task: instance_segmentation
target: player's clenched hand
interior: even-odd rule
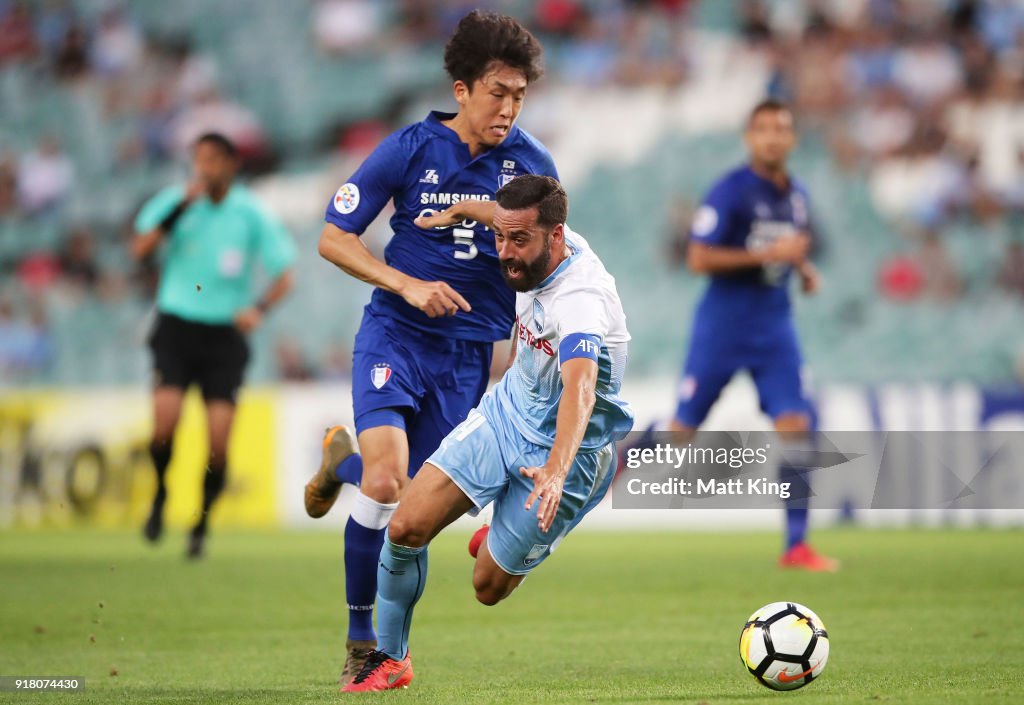
[[[520,473],[524,476],[533,480],[534,488],[526,502],[525,509],[530,510],[535,502],[539,500],[537,512],[539,529],[546,532],[550,529],[558,509],[563,491],[564,475],[556,470],[544,467],[520,467]]]
[[[811,244],[810,238],[806,234],[784,235],[772,242],[764,251],[765,261],[773,263],[783,263],[798,264],[806,258]]]
[[[405,285],[400,292],[406,302],[425,313],[432,318],[455,315],[459,310],[467,312],[471,311],[471,306],[461,295],[445,282],[439,281],[429,282],[411,278]]]

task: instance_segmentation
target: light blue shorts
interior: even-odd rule
[[[538,502],[529,510],[523,508],[533,489],[533,481],[521,475],[519,468],[544,465],[551,450],[528,442],[509,424],[494,424],[478,409],[473,409],[465,421],[453,429],[427,461],[445,473],[476,506],[477,511],[494,501],[493,518],[488,537],[488,549],[500,568],[512,575],[526,575],[547,557],[586,514],[598,504],[608,491],[613,478],[614,443],[595,451],[577,454],[565,481],[562,498],[553,523],[546,533],[539,528],[537,516]]]

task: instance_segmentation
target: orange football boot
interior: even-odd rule
[[[352,431],[344,426],[334,426],[326,431],[322,447],[322,462],[319,469],[306,485],[304,498],[306,513],[313,518],[320,518],[330,510],[337,498],[343,483],[335,476],[335,468],[346,458],[356,452],[356,440]]]
[[[837,572],[840,564],[838,560],[818,554],[808,543],[801,542],[792,547],[779,558],[779,567],[805,570],[813,572]]]
[[[359,673],[349,682],[341,688],[340,692],[372,692],[403,688],[407,687],[414,677],[411,660],[408,654],[401,660],[395,660],[383,652],[374,650],[370,654]]]

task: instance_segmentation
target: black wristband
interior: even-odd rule
[[[262,314],[266,314],[270,308],[271,304],[264,299],[260,299],[255,305],[255,308]]]
[[[174,225],[190,204],[187,200],[181,200],[175,207],[160,223],[159,225],[166,235],[170,233]]]

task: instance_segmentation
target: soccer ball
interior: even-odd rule
[[[740,657],[747,669],[760,683],[774,690],[793,690],[808,684],[822,673],[829,655],[829,639],[824,624],[814,612],[801,604],[790,602],[774,602],[763,607],[752,614],[741,631],[739,646]]]

